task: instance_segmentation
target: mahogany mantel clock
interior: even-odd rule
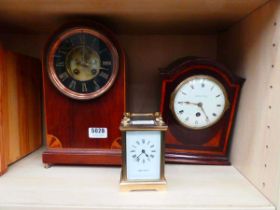
[[[77,25],[68,25],[57,31],[51,38],[47,44],[44,56],[43,73],[46,122],[47,144],[47,151],[43,153],[43,163],[48,164],[108,164],[112,165],[121,163],[120,150],[120,132],[118,128],[126,106],[125,97],[125,55],[119,44],[110,31],[98,24],[79,24]]]
[[[228,155],[232,128],[234,123],[234,118],[236,114],[239,96],[244,79],[236,76],[229,71],[222,65],[209,59],[193,57],[187,57],[179,59],[172,63],[166,68],[161,70],[162,82],[161,112],[163,113],[163,118],[169,127],[166,136],[166,160],[169,162],[193,163],[202,164],[229,164]]]

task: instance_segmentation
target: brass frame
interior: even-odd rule
[[[164,175],[165,169],[164,171],[165,157],[165,137],[164,132],[167,131],[167,127],[162,120],[160,113],[156,112],[157,113],[147,113],[143,114],[135,113],[125,113],[121,124],[120,129],[122,133],[122,168],[120,180],[120,190],[123,191],[149,190],[165,190],[167,182]],[[160,174],[160,180],[149,180],[145,181],[141,180],[135,180],[131,181],[127,180],[127,176],[126,147],[126,131],[160,131],[161,135],[161,141]],[[129,123],[133,117],[152,117],[155,119],[156,125],[151,126],[149,125],[132,125]]]
[[[177,122],[181,124],[183,126],[187,128],[195,130],[199,130],[211,127],[212,126],[218,122],[222,117],[224,115],[225,111],[229,109],[230,105],[230,103],[228,99],[228,95],[224,87],[221,83],[220,81],[213,77],[208,75],[195,75],[190,77],[189,77],[182,81],[175,89],[172,93],[170,102],[169,107],[170,108],[173,115]],[[174,110],[174,103],[175,97],[182,86],[192,80],[194,80],[195,79],[205,79],[210,80],[217,84],[221,89],[225,97],[225,105],[223,111],[219,117],[216,120],[209,124],[198,128],[189,126],[181,122],[178,118]]]
[[[81,100],[87,100],[95,98],[100,96],[106,92],[113,84],[117,76],[118,71],[119,67],[119,57],[117,49],[109,39],[108,37],[93,28],[85,27],[77,27],[75,28],[71,28],[65,31],[55,40],[51,46],[48,54],[47,61],[48,69],[47,67],[49,77],[54,86],[62,93],[67,96],[74,99]],[[78,93],[67,88],[63,84],[59,79],[56,73],[54,65],[54,55],[61,42],[66,38],[77,33],[86,33],[96,37],[104,42],[110,51],[112,55],[113,65],[113,69],[112,74],[110,78],[106,84],[98,90],[94,92],[90,93]]]

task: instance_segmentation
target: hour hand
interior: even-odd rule
[[[100,70],[104,70],[108,71],[109,69],[102,67],[94,67],[91,69]]]
[[[177,103],[182,104],[192,105],[199,106],[199,103],[195,103],[187,101],[181,101]]]

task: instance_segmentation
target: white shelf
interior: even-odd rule
[[[0,210],[25,209],[95,209],[97,210],[104,209],[110,210],[115,209],[157,209],[161,210],[172,209],[188,209],[201,210],[205,209],[218,210],[228,209],[233,210],[241,209],[260,210],[271,210],[275,209],[271,203],[258,191],[232,166],[206,166],[184,165],[166,165],[166,176],[168,183],[168,190],[164,192],[133,192],[127,193],[119,192],[119,187],[120,167],[114,167],[67,166],[54,166],[48,169],[43,168],[41,160],[42,149],[41,149],[11,166],[6,174],[0,178]]]

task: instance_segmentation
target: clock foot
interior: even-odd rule
[[[44,163],[44,168],[47,169],[51,167],[51,164]]]

